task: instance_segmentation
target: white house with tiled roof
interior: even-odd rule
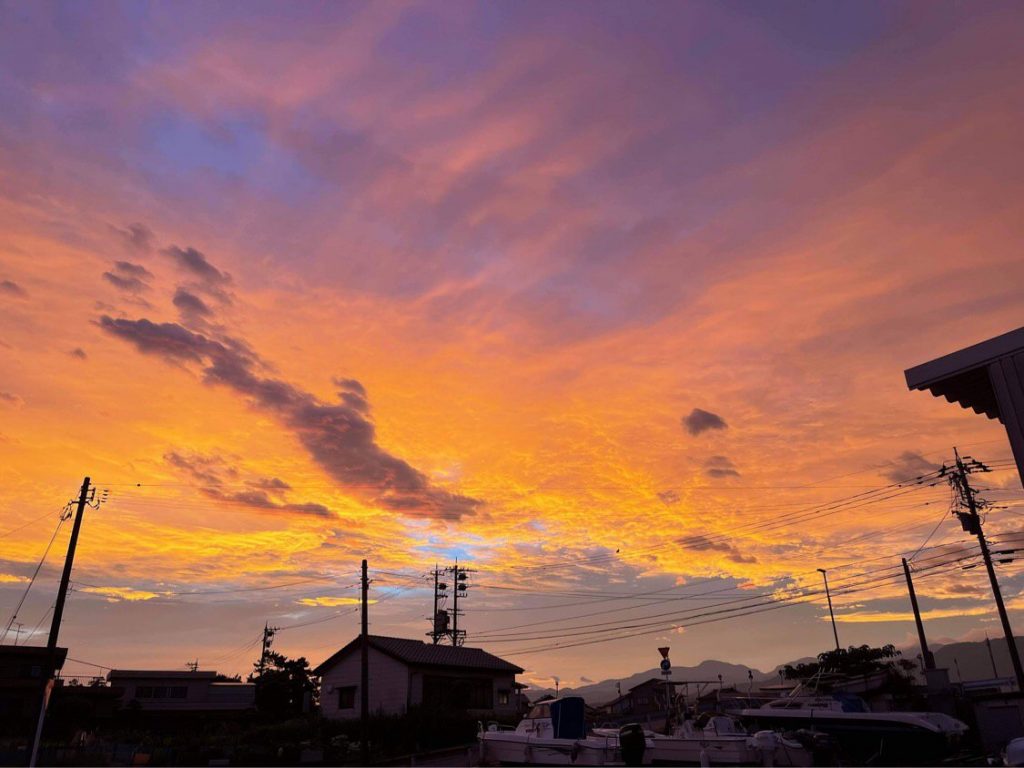
[[[523,669],[481,649],[431,644],[416,640],[369,635],[369,711],[375,714],[403,714],[411,707],[422,705],[472,713],[494,713],[498,715],[513,715],[520,711],[521,686],[517,686],[515,678]],[[321,679],[320,705],[323,717],[335,719],[359,718],[361,668],[360,637],[356,638],[313,670]]]

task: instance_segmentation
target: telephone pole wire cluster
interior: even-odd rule
[[[443,638],[448,638],[453,646],[461,646],[465,643],[466,631],[458,627],[459,619],[464,613],[459,607],[459,601],[467,597],[469,588],[469,574],[475,572],[457,564],[443,568],[435,567],[433,571],[434,585],[433,611],[431,619],[432,630],[427,634],[435,645],[439,644]]]
[[[977,491],[971,486],[968,477],[974,472],[990,472],[991,468],[969,456],[961,457],[954,447],[955,463],[953,467],[943,466],[939,475],[947,477],[956,494],[956,503],[952,512],[958,519],[964,531],[977,536],[982,556],[987,570],[1017,683],[1018,691],[1024,691],[1024,671],[996,575],[990,551],[983,530],[983,520],[978,511],[987,506],[987,502],[977,497]]]

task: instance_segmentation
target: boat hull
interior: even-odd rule
[[[760,748],[748,738],[712,738],[700,740],[689,738],[655,737],[653,741],[652,765],[703,765],[720,766],[735,765],[756,766],[767,765],[791,767],[811,766],[813,762],[811,754],[802,745],[778,739],[772,747]]]
[[[894,765],[933,765],[948,757],[955,748],[958,738],[952,734],[930,730],[904,722],[894,722],[867,717],[831,716],[828,711],[793,713],[758,710],[744,710],[740,718],[752,727],[789,731],[800,729],[827,734],[840,755],[848,761]]]
[[[558,766],[562,765],[585,766],[624,766],[617,739],[596,737],[575,740],[533,736],[507,732],[487,732],[480,737],[480,760],[483,765],[535,765]],[[651,761],[650,748],[645,753],[643,765],[649,765]]]

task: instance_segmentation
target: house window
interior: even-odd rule
[[[509,705],[510,695],[508,690],[498,690],[498,705]]]
[[[187,697],[187,686],[173,686],[169,688],[169,697],[183,699]]]
[[[137,699],[149,698],[153,698],[153,686],[137,686],[135,695]]]
[[[338,699],[338,708],[342,710],[351,709],[355,709],[355,699],[357,688],[356,686],[345,686],[337,689]]]

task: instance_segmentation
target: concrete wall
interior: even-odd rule
[[[359,717],[361,697],[359,689],[361,674],[361,652],[357,649],[331,668],[322,676],[320,701],[322,716],[333,719],[350,719]],[[410,680],[407,666],[371,647],[369,651],[370,682],[369,695],[369,709],[371,713],[400,714],[405,713],[410,691]],[[339,710],[338,688],[356,686],[354,705],[352,709]]]

